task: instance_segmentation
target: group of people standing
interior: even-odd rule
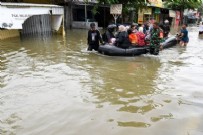
[[[107,29],[104,34],[101,35],[99,31],[95,28],[95,23],[91,23],[90,25],[90,29],[88,32],[88,39],[87,37],[88,45],[88,50],[92,52],[93,49],[97,51],[99,47],[99,42],[102,44],[108,44],[117,46],[121,48],[126,49],[130,47],[138,47],[142,46],[149,45],[150,51],[149,49],[150,54],[157,55],[159,54],[159,50],[163,47],[161,47],[161,43],[164,39],[164,38],[168,37],[169,31],[170,33],[170,28],[168,20],[165,20],[163,25],[161,25],[157,22],[152,23],[154,24],[147,23],[142,25],[138,27],[138,24],[134,23],[132,23],[130,27],[128,26],[121,25],[117,26],[113,24],[108,26]],[[186,25],[182,27],[180,34],[181,40],[180,44],[181,43],[185,45],[189,42],[188,33],[186,29]]]

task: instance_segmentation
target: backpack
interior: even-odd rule
[[[145,44],[145,34],[141,32],[138,32],[136,33],[138,41],[138,46],[144,46]]]

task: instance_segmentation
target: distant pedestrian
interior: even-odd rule
[[[100,32],[96,29],[95,23],[91,23],[90,26],[90,30],[88,32],[87,43],[88,41],[88,49],[86,50],[91,51],[94,49],[96,52],[98,50],[99,46],[99,42],[102,43],[103,43]]]
[[[183,23],[182,28],[180,32],[180,38],[181,36],[180,45],[183,46],[187,46],[188,42],[189,42],[188,31],[186,28],[187,26],[188,25],[184,24]]]
[[[200,22],[199,29],[199,35],[203,35],[203,21],[201,24]]]

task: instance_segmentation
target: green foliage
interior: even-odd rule
[[[165,0],[164,3],[165,6],[172,9],[182,10],[185,9],[192,9],[199,8],[202,4],[202,0]]]
[[[99,12],[97,10],[99,5],[95,5],[92,10],[92,14],[95,15],[98,13],[99,15]]]
[[[203,16],[203,3],[198,9],[198,10]]]
[[[132,9],[136,10],[140,8],[143,8],[147,6],[147,0],[97,0],[100,2],[98,3],[109,4],[122,4],[123,6],[123,13],[127,13],[130,12],[128,11]]]
[[[99,3],[108,4],[123,4],[123,12],[126,13],[131,9],[136,9],[134,10],[141,8],[143,8],[147,6],[148,0],[98,0]],[[163,0],[165,4],[164,5],[168,8],[181,10],[182,9],[188,9],[186,8],[190,9],[199,8],[202,4],[203,0]],[[88,0],[83,0],[86,1]]]

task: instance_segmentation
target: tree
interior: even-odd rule
[[[164,5],[168,8],[170,8],[174,10],[179,10],[181,13],[181,25],[183,22],[183,13],[185,9],[195,9],[201,7],[203,0],[164,0]]]
[[[198,8],[198,10],[202,16],[203,14],[203,4]]]
[[[148,0],[97,0],[100,2],[98,3],[111,4],[122,4],[123,6],[123,11],[126,12],[128,10],[133,8],[136,9],[142,8],[147,6]]]
[[[123,13],[122,11],[123,16],[129,16],[131,14],[131,18],[132,20],[130,21],[133,21],[133,17],[132,16],[134,16],[135,12],[138,13],[138,9],[147,7],[148,0],[98,0],[99,3],[106,4],[122,4],[123,6]]]
[[[164,0],[164,3],[166,7],[177,10],[192,9],[194,9],[200,7],[202,4],[202,0]]]

